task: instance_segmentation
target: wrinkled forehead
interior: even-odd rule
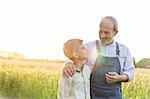
[[[110,19],[106,18],[105,18],[101,20],[100,27],[103,26],[108,27],[106,26],[110,27],[114,27],[113,23]]]
[[[100,25],[100,29],[109,29],[109,30],[114,28],[114,26],[111,20],[106,18],[104,19],[102,19]]]

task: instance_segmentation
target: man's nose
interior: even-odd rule
[[[103,38],[107,37],[106,36],[105,33],[101,32],[103,33],[100,33],[100,37]]]

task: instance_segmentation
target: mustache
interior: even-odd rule
[[[109,38],[99,38],[104,41],[108,41],[112,39]]]
[[[101,41],[105,44],[109,44],[114,41],[112,40],[114,39],[109,38],[111,39],[105,38],[101,38]]]

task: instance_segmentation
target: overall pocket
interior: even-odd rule
[[[117,96],[121,94],[121,90],[119,86],[114,88],[115,87],[110,88],[112,87],[107,87],[95,85],[96,84],[91,84],[91,92],[92,96],[97,96],[95,97],[102,96],[106,97],[113,96]]]

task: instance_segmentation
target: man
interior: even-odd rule
[[[133,62],[132,57],[128,48],[124,45],[114,41],[114,38],[115,36],[118,32],[118,23],[116,19],[114,17],[110,16],[106,16],[101,20],[100,25],[99,36],[100,40],[93,41],[86,44],[86,48],[88,51],[88,60],[87,64],[93,69],[90,79],[91,87],[91,99],[122,99],[121,82],[128,82],[132,80],[133,78],[134,70],[134,66]],[[72,65],[68,62],[63,70],[64,75],[69,76],[70,76],[74,75],[75,69],[73,65]]]

